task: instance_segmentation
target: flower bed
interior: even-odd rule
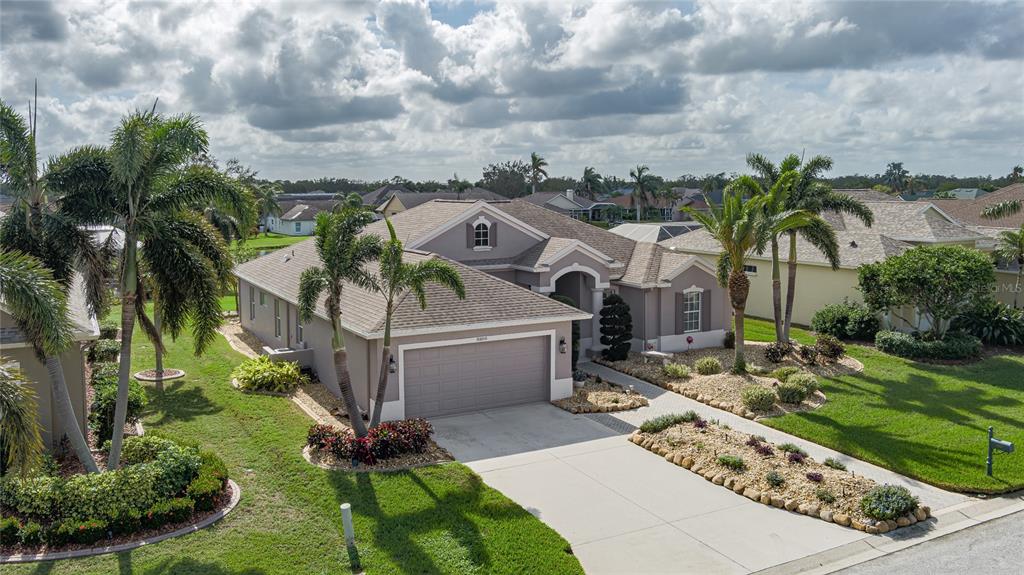
[[[370,429],[366,437],[356,438],[351,429],[316,423],[309,429],[305,451],[307,457],[313,464],[334,469],[354,469],[370,471],[405,468],[450,460],[450,456],[429,438],[433,431],[431,424],[424,419],[409,419],[393,422],[384,422]]]
[[[0,481],[0,508],[4,517],[0,526],[3,554],[30,554],[91,546],[100,542],[105,545],[130,541],[177,528],[214,512],[229,501],[227,468],[214,453],[200,451],[197,447],[150,435],[126,438],[122,454],[122,467],[118,470],[95,474],[55,475],[37,475],[24,478],[7,477]]]
[[[598,377],[588,377],[582,387],[574,389],[570,397],[551,402],[556,406],[572,413],[614,412],[634,409],[648,405],[648,400],[638,392],[602,380]]]
[[[626,360],[611,362],[597,357],[593,361],[717,408],[732,412],[749,419],[781,415],[790,412],[812,410],[824,404],[827,397],[814,385],[805,388],[805,393],[795,403],[783,384],[785,377],[779,378],[775,370],[788,368],[817,376],[830,376],[859,371],[864,367],[857,361],[847,356],[822,364],[822,356],[815,365],[804,361],[796,354],[788,354],[778,363],[769,362],[764,354],[770,345],[748,342],[746,354],[749,373],[740,375],[720,371],[716,365],[731,365],[733,350],[722,348],[704,349],[675,353],[666,364],[650,360],[646,361],[638,354],[632,352]],[[752,386],[763,387],[776,396],[769,407],[762,402],[751,401],[755,393],[746,390]]]
[[[916,499],[902,487],[878,485],[875,481],[848,471],[834,459],[819,464],[793,444],[774,445],[763,439],[732,430],[702,419],[692,412],[669,415],[647,422],[629,440],[663,457],[667,460],[754,501],[874,534],[883,533],[927,519],[931,513],[927,506],[919,506]]]

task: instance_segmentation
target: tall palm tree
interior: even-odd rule
[[[889,187],[893,195],[898,194],[906,188],[909,181],[909,171],[903,168],[903,162],[891,162],[887,165],[887,169],[883,177],[886,183]]]
[[[531,183],[531,190],[534,195],[537,191],[537,186],[540,181],[548,176],[547,172],[544,168],[548,166],[548,162],[542,157],[535,152],[532,152],[529,169],[529,176]]]
[[[66,294],[71,288],[76,272],[83,274],[87,303],[92,314],[101,315],[106,305],[106,285],[111,269],[112,249],[110,243],[103,247],[97,246],[88,233],[57,211],[55,200],[60,196],[48,186],[49,173],[39,174],[37,161],[35,108],[30,108],[30,121],[26,121],[0,99],[0,177],[8,183],[8,192],[15,198],[11,211],[0,223],[0,245],[6,250],[15,250],[34,256],[51,272]],[[48,370],[53,396],[60,415],[73,412],[59,355],[65,349],[36,346]],[[68,436],[75,453],[87,471],[96,471],[97,467],[86,442],[84,430],[77,425],[77,418],[64,418]]]
[[[51,383],[57,418],[65,428],[73,449],[88,473],[97,472],[97,467],[76,418],[58,357],[72,344],[72,324],[69,318],[65,288],[38,259],[18,251],[0,250],[0,299],[39,358],[45,363]],[[4,429],[5,443],[15,438],[13,445],[6,446],[12,465],[28,461],[37,450],[38,434],[21,428],[8,437],[8,430]],[[0,417],[0,425],[7,428],[7,413]],[[11,412],[11,417],[20,418],[16,412]]]
[[[374,407],[370,423],[371,428],[379,424],[383,405],[385,400],[388,377],[388,369],[391,358],[391,334],[393,313],[404,297],[414,296],[423,310],[427,307],[426,284],[436,283],[454,292],[459,299],[465,299],[465,289],[460,276],[454,266],[441,259],[433,258],[415,263],[404,263],[403,258],[404,250],[403,243],[399,240],[389,219],[385,219],[390,235],[389,241],[384,245],[380,256],[379,275],[374,279],[375,289],[385,297],[385,324],[380,372]]]
[[[317,217],[315,228],[315,240],[321,266],[306,269],[300,277],[299,296],[299,313],[302,322],[311,321],[321,295],[326,292],[325,307],[332,326],[332,347],[336,377],[351,425],[357,437],[364,437],[368,431],[361,417],[352,386],[342,319],[342,306],[343,286],[347,283],[370,290],[374,289],[373,277],[365,269],[366,264],[379,258],[382,250],[380,238],[374,235],[359,235],[363,228],[374,219],[372,215],[365,210],[349,208],[334,212],[322,212]]]
[[[788,209],[786,205],[792,189],[799,178],[799,173],[792,169],[783,173],[769,190],[765,191],[759,182],[749,176],[741,176],[734,184],[734,188],[748,196],[764,196],[762,230],[769,239],[771,249],[773,317],[775,325],[776,337],[777,342],[788,342],[785,336],[782,303],[779,239],[782,235],[811,227],[820,228],[816,235],[821,237],[821,248],[827,259],[833,263],[833,270],[838,268],[838,244],[834,232],[827,222],[812,212],[799,209]]]
[[[278,183],[271,182],[262,182],[254,185],[253,190],[257,207],[260,222],[265,222],[267,217],[272,216],[281,216],[282,210],[277,200],[277,195],[283,191]],[[265,233],[267,232],[267,228],[265,228]]]
[[[634,186],[634,190],[631,198],[631,202],[636,212],[636,220],[640,221],[645,208],[649,205],[649,195],[653,190],[658,181],[650,172],[648,165],[640,164],[630,171],[630,177]]]
[[[584,170],[582,178],[580,182],[580,189],[587,198],[591,200],[595,200],[598,193],[605,190],[605,184],[601,175],[597,173],[595,168],[587,166]]]
[[[1019,165],[1015,165],[1012,169],[1008,177],[1011,183],[1015,183],[1024,179],[1024,166]]]
[[[0,477],[10,472],[24,475],[38,463],[43,450],[37,411],[36,395],[31,383],[20,370],[7,365],[5,359],[0,355]]]
[[[851,215],[859,219],[868,227],[873,224],[873,213],[863,202],[849,195],[834,192],[828,184],[821,181],[821,176],[832,168],[832,159],[826,156],[817,155],[804,162],[794,154],[788,155],[777,167],[761,154],[750,154],[746,162],[758,175],[765,187],[772,187],[784,171],[795,170],[799,175],[789,193],[784,206],[788,210],[802,210],[819,215],[828,211]],[[796,230],[788,230],[789,241],[787,261],[788,278],[783,329],[783,341],[789,341],[795,299],[797,275],[797,234],[824,255],[834,269],[840,265],[839,254],[830,248],[835,239],[834,232],[828,224],[816,223]]]
[[[683,208],[695,220],[702,224],[707,232],[718,241],[722,248],[718,261],[718,280],[723,287],[727,287],[735,321],[735,350],[733,372],[742,373],[746,370],[744,351],[744,311],[751,283],[744,271],[746,257],[753,251],[764,248],[766,240],[761,222],[765,195],[749,197],[740,186],[734,183],[726,187],[721,205],[713,204],[707,197],[708,211],[698,211],[690,207]]]
[[[162,338],[145,311],[144,287],[140,281],[140,262],[144,262],[159,289],[163,321],[174,338],[188,325],[194,337],[194,353],[202,354],[215,337],[223,318],[218,297],[230,282],[231,259],[223,238],[191,207],[232,197],[238,189],[232,180],[212,167],[189,163],[189,159],[208,151],[208,137],[198,118],[190,114],[165,117],[152,110],[128,114],[113,132],[109,148],[90,146],[77,148],[54,161],[49,176],[50,185],[64,192],[60,207],[67,216],[79,222],[112,224],[124,231],[124,242],[120,253],[121,345],[118,391],[108,469],[119,467],[131,372],[133,334],[136,320],[154,343],[159,346]]]

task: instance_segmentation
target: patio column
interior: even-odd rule
[[[592,288],[592,311],[593,315],[592,322],[592,337],[591,350],[597,350],[603,349],[600,343],[600,311],[603,306],[603,289],[599,288]]]

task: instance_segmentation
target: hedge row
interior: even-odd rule
[[[875,342],[878,349],[889,354],[912,359],[935,359],[950,360],[971,359],[979,356],[982,348],[982,343],[976,336],[960,333],[949,333],[943,340],[926,341],[909,334],[893,331],[881,331],[876,334]]]

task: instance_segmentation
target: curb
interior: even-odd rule
[[[234,480],[228,478],[228,483],[232,491],[231,499],[226,507],[194,524],[183,527],[171,532],[157,535],[144,539],[111,546],[90,548],[71,551],[27,555],[23,554],[4,556],[0,556],[0,564],[27,563],[41,561],[50,561],[86,557],[104,554],[123,552],[195,532],[207,527],[224,517],[236,507],[240,500],[241,492]]]
[[[165,374],[162,378],[163,381],[167,381],[182,378],[186,375],[185,371],[178,369],[168,369],[164,372],[177,372],[170,375]],[[157,377],[150,377],[142,375],[145,371],[141,371],[134,374],[132,377],[139,381],[148,382],[157,382]]]

